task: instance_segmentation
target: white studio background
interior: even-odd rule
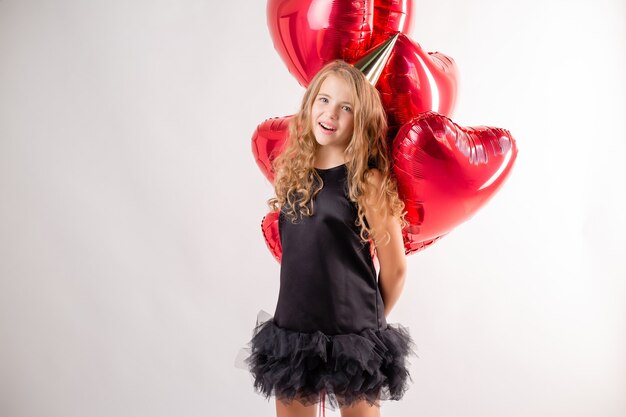
[[[277,56],[267,30],[264,0],[229,2],[191,0],[37,1],[0,0],[0,416],[10,417],[274,416],[274,403],[253,392],[251,376],[233,366],[237,351],[249,341],[259,309],[273,313],[278,293],[279,266],[266,247],[259,226],[272,190],[253,160],[250,137],[257,124],[270,117],[293,114],[304,92]],[[406,289],[388,320],[409,326],[421,356],[411,361],[413,383],[402,402],[383,403],[382,416],[467,417],[618,417],[626,415],[625,310],[626,157],[625,10],[624,0],[440,1],[417,1],[412,38],[428,51],[439,51],[456,59],[460,74],[460,89],[453,121],[463,126],[487,125],[508,128],[520,147],[516,165],[500,192],[471,219],[429,249],[410,256]]]

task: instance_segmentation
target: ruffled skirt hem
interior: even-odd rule
[[[412,340],[408,328],[396,323],[392,324],[381,330],[366,329],[358,333],[327,335],[319,331],[312,333],[297,332],[277,326],[270,314],[261,310],[248,348],[242,348],[234,363],[236,367],[249,370],[254,378],[254,390],[268,398],[272,396],[289,404],[295,400],[306,406],[322,402],[324,397],[332,410],[364,400],[371,405],[380,406],[380,400],[400,400],[408,388],[408,381],[412,381],[407,365],[409,356],[416,356],[416,345]]]

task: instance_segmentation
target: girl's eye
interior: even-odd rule
[[[325,97],[320,97],[320,101],[324,102],[324,103],[328,102],[328,99]]]
[[[353,110],[348,106],[344,106],[343,109],[348,112],[350,112]]]

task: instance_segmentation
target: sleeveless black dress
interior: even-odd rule
[[[409,355],[415,354],[414,347],[408,328],[398,324],[388,324],[385,319],[383,301],[378,287],[375,268],[370,253],[370,244],[360,243],[360,229],[355,224],[357,217],[357,205],[348,199],[346,163],[329,169],[316,169],[322,179],[323,187],[313,200],[313,216],[298,216],[295,224],[282,211],[279,215],[279,232],[282,248],[279,295],[274,317],[260,310],[250,343],[249,356],[243,360],[253,376],[255,390],[268,398],[272,395],[288,403],[295,399],[305,405],[323,402],[326,397],[332,409],[351,405],[360,400],[367,400],[370,405],[380,405],[379,400],[399,400],[407,389],[410,376],[407,366]]]

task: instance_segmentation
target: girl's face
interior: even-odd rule
[[[323,82],[311,108],[311,117],[312,129],[317,142],[322,146],[326,146],[337,147],[341,152],[347,147],[352,137],[354,122],[354,106],[352,102],[352,95],[349,87],[345,81],[337,75],[329,74]]]

